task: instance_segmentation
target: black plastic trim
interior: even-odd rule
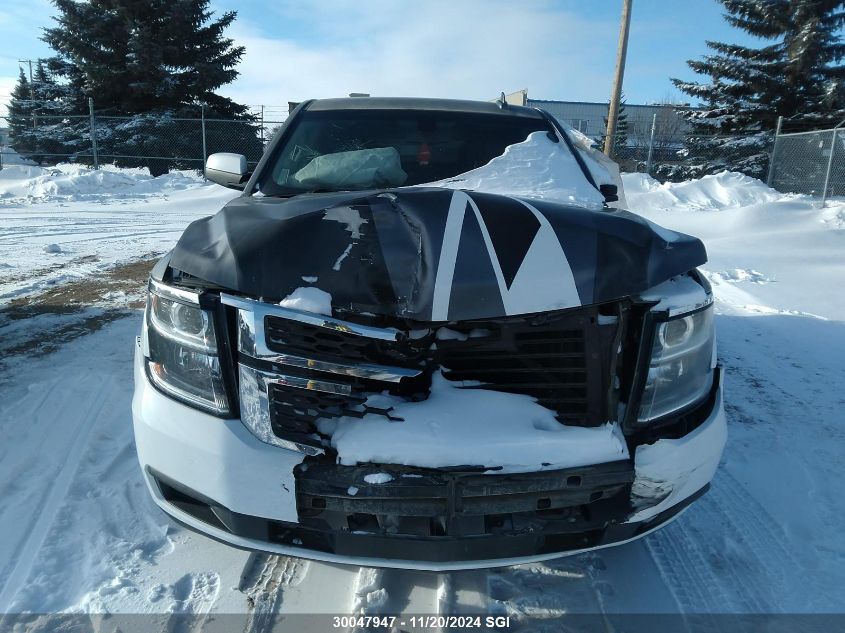
[[[245,185],[243,191],[243,196],[251,196],[255,191],[266,170],[266,165],[271,159],[274,160],[277,149],[284,138],[286,138],[290,132],[291,126],[297,119],[300,112],[308,109],[309,105],[315,100],[311,99],[299,103],[282,124],[281,128],[275,135],[265,149],[249,180]]]
[[[612,523],[603,528],[574,533],[548,535],[537,533],[502,536],[445,537],[418,539],[401,536],[363,534],[335,531],[326,533],[297,524],[236,513],[148,468],[148,473],[169,505],[210,526],[235,536],[265,543],[301,549],[305,557],[309,551],[348,557],[416,562],[461,563],[515,559],[551,554],[564,554],[572,551],[612,545],[637,537],[666,523],[709,490],[709,483],[685,499],[648,520],[634,523]],[[271,550],[237,544],[210,534],[171,515],[174,520],[188,529],[242,550],[264,552]]]
[[[583,159],[575,147],[572,141],[557,119],[547,112],[539,108],[535,108],[551,126],[555,129],[570,151],[578,164],[585,177],[588,181],[597,191],[601,192],[599,187]]]

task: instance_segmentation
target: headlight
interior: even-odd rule
[[[193,406],[218,414],[228,414],[229,408],[217,348],[213,316],[209,311],[200,308],[198,295],[173,288],[151,281],[146,312],[148,324],[149,358],[146,363],[149,379],[161,390],[175,398]]]
[[[674,412],[700,401],[709,393],[713,383],[713,355],[714,339],[713,310],[712,305],[693,313],[675,317],[657,324],[648,372],[642,396],[638,418],[640,422],[647,422]]]

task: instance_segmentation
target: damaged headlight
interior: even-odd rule
[[[692,313],[684,314],[657,323],[647,376],[641,400],[638,418],[640,422],[647,422],[680,410],[699,402],[707,396],[713,384],[714,365],[713,360],[714,338],[713,309],[711,305]]]
[[[200,307],[198,295],[151,281],[146,313],[148,327],[149,357],[146,362],[148,377],[159,389],[171,396],[188,404],[220,415],[228,413],[229,409],[220,363],[217,353],[216,334],[212,314]]]

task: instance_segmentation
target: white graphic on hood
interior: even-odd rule
[[[432,306],[432,321],[444,321],[449,319],[448,313],[467,204],[471,208],[479,225],[496,279],[506,315],[514,315],[568,308],[582,305],[570,265],[558,238],[546,217],[532,205],[522,200],[510,198],[531,211],[540,226],[521,262],[512,283],[508,286],[487,226],[475,201],[463,191],[456,191],[451,198],[435,282]]]

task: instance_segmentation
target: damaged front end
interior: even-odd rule
[[[625,212],[595,211],[484,194],[426,189],[334,197],[332,202],[261,203],[244,217],[224,212],[190,230],[157,273],[156,287],[191,288],[214,321],[215,347],[229,410],[264,454],[279,456],[279,468],[237,476],[264,483],[262,493],[286,498],[286,511],[261,510],[261,500],[242,505],[227,483],[222,491],[175,476],[139,441],[154,497],[174,516],[217,537],[240,546],[339,560],[439,569],[536,559],[630,540],[669,520],[706,489],[724,442],[718,370],[707,331],[712,300],[706,281],[693,269],[706,260],[700,241],[658,228]],[[331,295],[330,315],[284,302],[305,280]],[[686,380],[693,370],[701,373],[681,396],[666,395],[666,384]],[[308,248],[305,236],[313,236],[326,250]],[[147,345],[142,354],[148,367],[156,362]]]

